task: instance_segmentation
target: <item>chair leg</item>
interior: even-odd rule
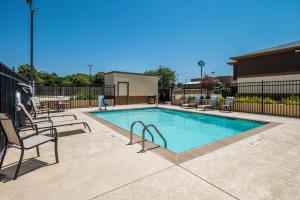
[[[38,146],[36,147],[37,157],[40,157],[39,147]]]
[[[60,162],[59,161],[58,154],[58,146],[57,142],[58,143],[56,138],[55,143],[55,153],[56,163]]]
[[[88,124],[87,123],[83,123],[86,124],[83,126],[86,126],[89,130],[90,133],[91,131],[91,130]]]
[[[17,179],[18,175],[20,169],[24,154],[24,149],[21,149],[21,153],[19,161],[17,167],[14,178],[15,181]]]
[[[4,146],[4,150],[0,163],[0,171],[1,169],[6,155],[7,149],[7,145]]]

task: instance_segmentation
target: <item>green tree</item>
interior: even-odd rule
[[[29,64],[21,64],[17,69],[17,73],[22,76],[28,80],[30,80],[30,77],[31,69]],[[35,68],[33,66],[33,76],[34,80],[36,76],[36,72],[37,72]]]
[[[157,69],[153,70],[148,70],[143,74],[150,75],[154,75],[158,76],[159,80],[159,88],[168,88],[173,87],[175,86],[175,82],[176,78],[175,71],[172,71],[169,67],[160,65]]]
[[[183,88],[183,83],[182,82],[178,82],[176,85],[176,87],[181,88]]]
[[[93,85],[99,86],[103,86],[104,84],[104,73],[102,72],[97,72],[93,77]]]
[[[63,82],[63,84],[70,83],[73,85],[80,86],[88,86],[89,84],[89,75],[80,73],[75,74],[69,75],[68,75],[64,77],[63,78],[62,84]]]
[[[84,86],[88,86],[90,83],[90,77],[88,74],[84,74],[80,73],[68,75],[63,77],[57,76],[59,75],[55,73],[51,73],[44,71],[37,71],[34,67],[33,69],[33,78],[35,82],[35,84],[52,85],[58,85],[60,84],[65,85]],[[104,73],[102,72],[97,72],[96,74],[91,76],[91,84],[96,86],[100,86],[104,85]],[[30,80],[30,65],[26,64],[21,64],[17,69],[17,73],[21,75],[25,78],[29,80]]]
[[[53,85],[57,85],[61,84],[62,80],[61,76],[60,78],[56,73],[50,73],[43,71],[39,71],[41,72],[37,72],[37,79],[35,80],[36,82],[36,84]]]

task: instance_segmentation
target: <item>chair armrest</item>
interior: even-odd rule
[[[46,128],[38,131],[37,134],[43,133],[47,131],[50,131],[51,133],[55,131],[53,130],[56,129],[52,127],[50,128]]]
[[[35,124],[46,122],[52,123],[53,125],[53,121],[50,119],[46,119],[48,120],[44,120],[34,121]]]
[[[52,127],[53,132],[55,140],[56,138],[57,140],[58,134],[57,133],[57,129]]]

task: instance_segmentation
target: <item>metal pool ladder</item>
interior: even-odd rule
[[[130,129],[130,142],[127,144],[130,145],[134,144],[133,141],[133,129],[136,124],[141,124],[143,127],[144,128],[147,126],[141,121],[136,121],[132,123]],[[148,133],[151,137],[152,142],[154,143],[154,137],[152,133],[148,130],[147,131]]]
[[[142,121],[136,121],[132,123],[130,131],[130,141],[129,143],[130,145],[133,144],[133,129],[135,125],[139,123],[140,124],[143,126],[142,137],[142,148],[140,152],[145,152],[145,136],[146,130],[151,137],[152,143],[154,143],[154,137],[152,133],[149,129],[151,126],[163,141],[164,143],[164,148],[167,148],[167,142],[163,135],[161,133],[158,129],[154,124],[145,125]]]

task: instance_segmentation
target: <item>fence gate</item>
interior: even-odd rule
[[[162,103],[171,102],[172,98],[171,100],[172,96],[172,89],[170,88],[160,88],[159,91],[159,99],[158,97],[159,103]]]

